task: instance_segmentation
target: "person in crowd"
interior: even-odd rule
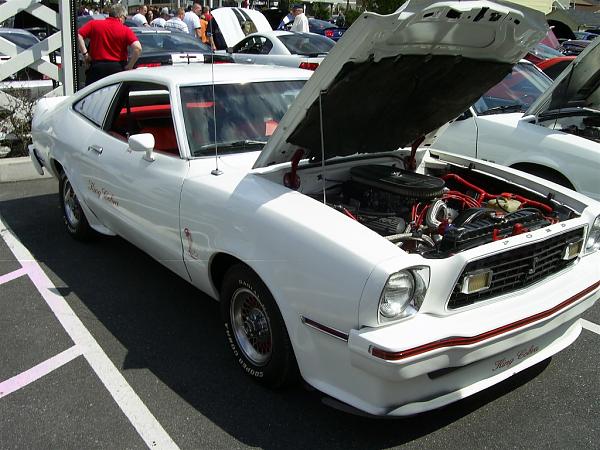
[[[200,39],[205,46],[210,46],[209,41],[207,33],[208,24],[209,22],[204,14],[204,9],[203,9],[199,18],[200,20]],[[212,19],[212,16],[209,12],[209,15]]]
[[[145,15],[147,23],[150,24],[154,19],[154,11],[151,9],[149,9]]]
[[[170,18],[169,10],[167,7],[163,7],[160,12],[160,16],[156,18],[150,22],[150,25],[154,27],[162,27],[164,28],[166,23]]]
[[[166,21],[164,28],[173,31],[181,32],[185,33],[189,33],[188,27],[183,20],[186,13],[184,8],[177,8],[175,16]]]
[[[202,30],[202,24],[200,20],[200,15],[202,11],[202,6],[197,3],[193,3],[191,11],[186,12],[183,20],[186,24],[188,26],[189,34],[196,37],[202,41],[202,35],[206,33],[206,29]]]
[[[277,30],[285,30],[288,28],[288,24],[292,23],[293,22],[295,17],[293,13],[293,10],[290,10],[290,11],[287,15],[283,17],[279,24],[277,28]]]
[[[309,28],[308,19],[304,13],[303,5],[299,4],[294,4],[292,12],[294,16],[294,21],[291,27],[290,31],[301,32],[309,32]]]
[[[78,36],[78,46],[87,68],[86,75],[86,86],[111,74],[126,70],[131,70],[134,66],[142,51],[142,47],[138,39],[131,29],[123,24],[128,13],[122,4],[115,4],[110,7],[109,16],[106,20],[91,20],[79,29]],[[89,49],[86,45],[85,39],[89,39]],[[128,50],[131,54],[128,62]]]
[[[132,19],[136,24],[137,26],[141,27],[145,26],[149,26],[146,16],[148,9],[146,5],[141,5],[138,10],[138,12],[134,15]]]
[[[241,3],[241,8],[248,9],[249,9],[249,1],[247,0],[243,0]]]
[[[223,50],[227,48],[227,44],[226,43],[223,35],[219,28],[218,24],[213,15],[211,19],[208,24],[207,35],[209,41],[209,45],[213,51],[218,50]]]
[[[210,22],[211,18],[212,20],[212,15],[210,11],[210,6],[206,5],[203,8],[202,14],[201,18],[205,18],[203,19],[207,21],[205,22]]]

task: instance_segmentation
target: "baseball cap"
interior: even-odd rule
[[[302,9],[304,8],[302,4],[294,4],[293,7],[293,9]]]
[[[160,12],[161,16],[162,14],[169,15],[169,11],[168,7],[163,7]]]

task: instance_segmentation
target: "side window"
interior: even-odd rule
[[[260,54],[269,54],[273,46],[272,41],[264,37],[260,37],[258,38],[260,41],[261,45],[260,50]]]
[[[254,43],[254,39],[253,38],[249,38],[245,40],[244,40],[238,44],[234,47],[234,53],[250,53]]]
[[[74,105],[74,109],[88,119],[97,125],[102,126],[108,110],[117,90],[120,85],[116,84],[95,91],[85,97]]]
[[[153,83],[124,83],[115,102],[106,125],[106,131],[114,137],[127,142],[128,137],[134,134],[150,133],[154,136],[155,142],[154,150],[175,156],[180,156],[172,115],[169,91],[166,86]]]

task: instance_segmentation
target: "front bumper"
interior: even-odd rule
[[[407,321],[383,328],[352,330],[348,336],[350,364],[356,371],[355,378],[362,379],[360,384],[369,388],[355,391],[347,403],[371,414],[394,416],[412,415],[446,405],[487,388],[557,353],[575,340],[581,331],[579,318],[600,296],[600,281],[587,281],[587,287],[572,292],[562,276],[508,301],[499,302],[448,316],[419,315]],[[547,308],[538,308],[535,314],[522,315],[516,320],[512,303],[536,298]],[[386,350],[377,354],[376,348]],[[543,296],[552,300],[543,302]]]
[[[33,145],[34,144],[30,144],[28,147],[29,155],[33,165],[36,171],[39,175],[44,175],[44,172],[42,163],[39,158]]]

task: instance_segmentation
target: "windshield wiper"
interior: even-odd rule
[[[216,143],[216,147],[219,149],[227,150],[235,148],[247,149],[265,145],[267,141],[256,140],[246,139],[247,140],[228,141]],[[210,149],[215,147],[215,143],[207,144],[203,145],[198,149],[201,150]]]
[[[491,108],[485,111],[480,113],[479,115],[485,115],[492,114],[500,112],[510,112],[523,111],[526,105],[520,103],[517,103],[513,104],[498,106]]]

